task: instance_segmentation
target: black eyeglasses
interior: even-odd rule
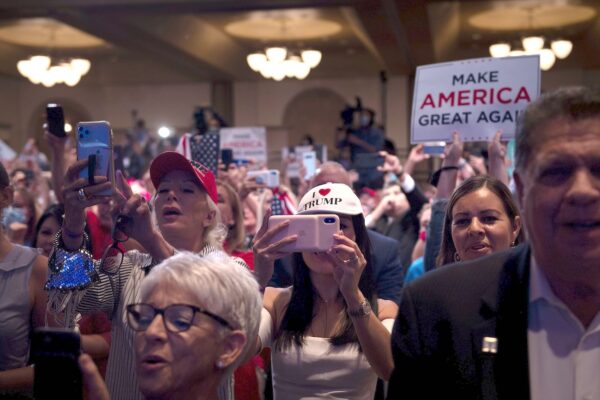
[[[110,275],[114,275],[118,272],[124,257],[124,253],[119,244],[127,241],[130,237],[124,232],[128,230],[128,226],[131,222],[130,216],[122,215],[118,215],[112,228],[111,237],[113,241],[111,245],[104,250],[99,267],[102,272]]]
[[[168,331],[175,333],[186,331],[191,327],[196,313],[200,313],[206,315],[225,327],[233,329],[231,325],[226,320],[219,316],[196,306],[183,304],[173,304],[163,309],[156,308],[149,304],[143,303],[136,303],[127,306],[127,318],[129,326],[136,331],[145,331],[150,325],[158,313],[162,316],[164,325]]]

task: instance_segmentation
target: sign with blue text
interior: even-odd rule
[[[540,76],[539,55],[517,57],[472,59],[421,66],[417,68],[413,98],[411,126],[411,143],[421,143],[433,141],[451,141],[452,133],[459,131],[462,141],[485,141],[491,139],[498,130],[502,130],[502,141],[514,138],[517,118],[530,102],[536,99],[540,92]]]

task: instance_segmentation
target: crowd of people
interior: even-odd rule
[[[293,185],[282,167],[280,184],[274,187],[247,175],[252,166],[232,160],[219,165],[217,174],[175,150],[156,152],[148,161],[135,160],[136,176],[119,170],[113,183],[101,175],[85,180],[79,173],[88,167],[88,160],[77,160],[71,141],[44,132],[50,153],[45,157],[30,140],[22,157],[0,164],[0,207],[3,211],[0,239],[0,398],[31,398],[35,372],[31,357],[31,331],[46,325],[77,329],[81,335],[81,365],[87,399],[290,399],[313,398],[362,399],[465,398],[600,399],[600,154],[600,91],[576,87],[547,92],[528,106],[517,125],[514,176],[508,175],[509,159],[500,131],[478,152],[455,131],[429,181],[423,183],[416,172],[432,165],[422,145],[413,146],[405,160],[384,148],[382,133],[374,126],[374,114],[361,107],[348,116],[348,128],[338,145],[350,151],[351,161],[365,153],[379,154],[382,162],[364,180],[350,170],[345,162],[324,161],[310,178],[301,172]],[[299,237],[297,233],[285,234],[292,218],[320,214],[332,215],[339,224],[327,250],[292,250]],[[290,216],[280,225],[269,224],[273,214]]]

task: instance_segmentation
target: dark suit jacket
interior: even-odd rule
[[[528,246],[522,245],[513,249],[470,262],[446,266],[429,273],[404,288],[399,312],[392,335],[392,345],[395,367],[389,386],[388,399],[529,399],[529,378],[527,340],[527,317],[530,253]],[[497,354],[482,352],[483,337],[497,338]]]
[[[373,263],[372,265],[373,277],[378,297],[384,299],[391,300],[399,304],[404,277],[403,270],[398,253],[399,242],[373,231],[368,230],[369,238],[371,242]],[[292,285],[293,272],[292,261],[292,257],[286,257],[276,261],[273,275],[267,286],[280,287],[287,287]]]

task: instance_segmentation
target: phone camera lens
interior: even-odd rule
[[[329,217],[328,217],[324,219],[324,222],[330,224],[335,222],[335,218]]]
[[[83,139],[83,134],[80,133],[79,136],[80,139]]]

